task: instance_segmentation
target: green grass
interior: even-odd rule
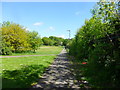
[[[57,56],[53,55],[55,56],[38,56],[22,57],[16,57],[6,58],[2,58],[2,69],[0,71],[2,71],[2,88],[30,88],[32,84],[36,83],[41,76],[45,70],[45,69],[49,67],[49,65],[55,60],[53,59]],[[62,49],[61,47],[48,47],[50,48],[46,47],[44,47],[42,48],[44,49],[40,48],[45,51],[44,52],[45,54],[48,53],[46,54],[50,53],[48,54],[53,54],[53,52],[56,54],[60,53]],[[51,49],[51,53],[50,52]],[[36,54],[35,52],[34,54]]]
[[[2,67],[3,73],[2,78],[3,78],[2,80],[3,88],[24,88],[28,87],[27,88],[31,86],[31,84],[37,82],[37,80],[42,74],[45,70],[45,68],[47,68],[53,61],[55,57],[55,56],[30,56],[32,57],[27,57],[11,58],[3,58],[2,63]]]
[[[40,55],[53,54],[59,54],[60,52],[63,48],[62,46],[41,46],[37,51],[36,49],[36,53],[30,52],[26,53],[28,52],[24,53],[13,53],[12,56],[23,55]]]
[[[55,57],[56,56],[31,56],[29,57],[16,57],[12,58],[14,57],[10,58],[2,58],[2,70],[17,70],[24,66],[35,65],[44,65],[45,67],[49,65],[50,61],[51,63]]]

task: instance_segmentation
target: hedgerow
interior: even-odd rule
[[[89,82],[93,87],[106,88],[120,87],[119,85],[120,81],[120,58],[120,18],[120,14],[119,9],[120,11],[119,3],[117,2],[98,2],[96,8],[95,7],[92,11],[93,15],[90,19],[85,21],[85,23],[78,31],[75,37],[70,45],[69,52],[70,55],[74,56],[76,60],[78,60],[82,62],[87,59],[87,63],[86,67],[83,67],[83,73]]]

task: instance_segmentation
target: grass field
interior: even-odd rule
[[[41,46],[37,51],[36,49],[36,53],[29,52],[27,53],[13,53],[12,56],[23,55],[39,55],[52,54],[59,54],[59,51],[63,48],[60,46]]]
[[[31,85],[37,82],[38,78],[40,78],[42,74],[45,70],[54,60],[54,58],[57,56],[53,55],[55,56],[38,56],[22,57],[16,57],[6,58],[2,58],[2,69],[0,71],[2,71],[2,87],[5,88],[27,88],[31,87]],[[46,54],[59,54],[61,52],[62,48],[63,47],[41,47],[43,48],[39,48],[41,49],[37,51],[37,53],[41,53],[41,51],[43,51],[45,55]],[[35,53],[34,53],[35,55],[37,54]]]

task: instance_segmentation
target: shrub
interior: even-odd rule
[[[0,47],[1,47],[0,51],[0,55],[12,55],[12,51],[9,45],[10,44],[5,43],[7,42],[1,41],[1,46]]]
[[[70,45],[69,53],[77,59],[75,60],[81,60],[79,61],[84,62],[84,59],[87,59],[87,67],[83,67],[84,69],[83,73],[91,84],[95,87],[100,87],[105,88],[103,87],[112,88],[120,87],[119,85],[120,81],[120,66],[119,68],[120,62],[120,57],[119,53],[120,47],[120,42],[119,38],[120,34],[120,29],[118,25],[118,22],[120,26],[120,19],[116,11],[117,4],[113,2],[97,2],[98,8],[93,9],[93,17],[88,20],[85,21],[85,25],[80,28],[71,44]]]

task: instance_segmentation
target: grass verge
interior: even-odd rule
[[[5,88],[29,88],[33,83],[37,82],[37,79],[41,77],[41,76],[45,70],[53,61],[55,57],[56,56],[38,56],[36,57],[28,57],[12,58],[4,58],[2,64],[3,62],[2,75],[2,87]]]
[[[70,56],[69,57],[70,61],[71,59],[71,63],[72,65],[71,66],[72,70],[71,70],[74,74],[76,79],[77,79],[78,82],[81,82],[80,87],[83,88],[91,88],[91,86],[88,82],[87,78],[85,77],[84,72],[87,66],[87,64],[81,64],[83,63],[79,60],[76,60],[76,59]]]
[[[44,72],[46,68],[48,68],[50,64],[55,60],[53,59],[57,56],[53,55],[55,56],[38,56],[22,57],[16,57],[6,58],[2,58],[2,63],[1,62],[0,64],[2,64],[2,67],[0,71],[1,73],[2,71],[2,88],[28,88],[30,87],[37,82],[40,77],[41,77]],[[49,47],[49,49],[47,48],[43,48],[42,51],[46,54],[54,54],[52,53],[56,54],[59,54],[61,52],[62,48],[63,47]],[[37,54],[35,53],[34,53],[35,55]],[[39,52],[40,54],[40,51]]]

